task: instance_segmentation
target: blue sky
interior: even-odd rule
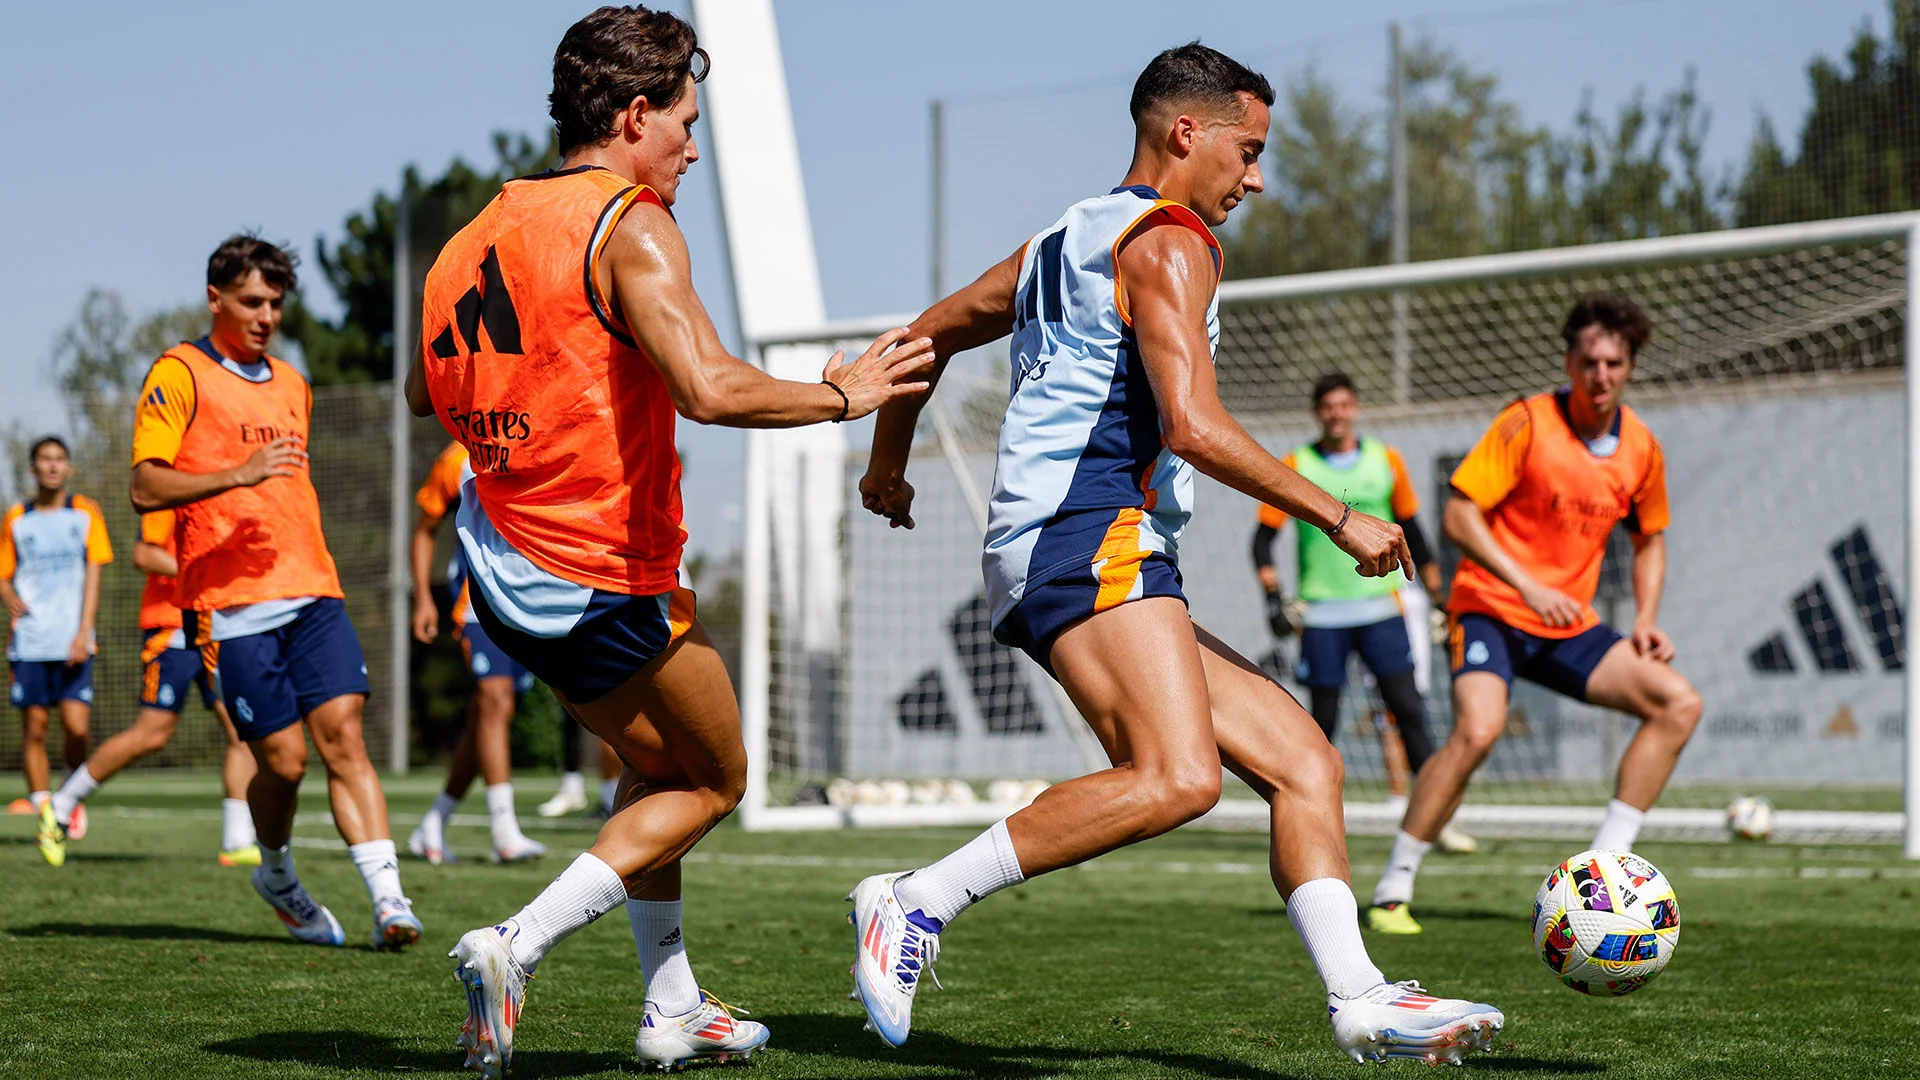
[[[1311,64],[1354,97],[1372,101],[1384,84],[1386,22],[1429,30],[1479,67],[1495,72],[1530,120],[1564,128],[1589,87],[1605,116],[1638,85],[1656,94],[1678,84],[1690,64],[1713,116],[1708,159],[1737,163],[1762,109],[1791,135],[1809,105],[1804,67],[1816,52],[1838,55],[1864,18],[1885,29],[1885,0],[1625,0],[1527,4],[1511,0],[1351,0],[1345,4],[991,0],[954,4],[779,0],[777,11],[829,313],[835,318],[912,309],[927,301],[927,101],[950,98],[949,287],[1006,254],[1075,198],[1113,184],[1127,162],[1126,92],[1136,71],[1157,49],[1198,36],[1281,80]],[[543,132],[552,45],[588,4],[337,0],[333,4],[108,3],[11,5],[0,16],[0,192],[0,322],[12,347],[0,359],[0,417],[63,428],[47,365],[52,341],[92,285],[117,289],[137,312],[190,301],[199,296],[206,252],[238,227],[291,241],[306,255],[312,301],[332,308],[312,255],[315,235],[337,235],[341,220],[412,162],[435,172],[456,156],[489,162],[492,131]],[[690,473],[714,477],[687,498],[696,542],[724,547],[740,442],[731,432],[687,432]],[[710,171],[699,165],[680,202],[703,294],[729,337],[732,320]]]

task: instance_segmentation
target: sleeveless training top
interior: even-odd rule
[[[1663,452],[1651,432],[1631,409],[1621,405],[1606,455],[1602,457],[1571,429],[1558,394],[1545,393],[1510,404],[1455,471],[1451,486],[1482,508],[1494,540],[1535,579],[1584,605],[1581,618],[1571,627],[1549,627],[1521,600],[1519,592],[1470,559],[1463,559],[1455,576],[1448,610],[1455,615],[1487,614],[1515,629],[1544,638],[1571,638],[1598,624],[1599,617],[1592,607],[1609,535],[1623,521],[1631,531],[1648,536],[1664,531],[1669,523]]]
[[[480,507],[461,506],[462,523],[477,509],[487,520],[475,535],[495,536],[512,550],[505,553],[573,585],[631,595],[652,595],[673,590],[684,541],[674,409],[664,381],[615,315],[597,285],[596,266],[608,238],[625,214],[642,200],[665,206],[650,188],[629,184],[604,168],[583,167],[508,182],[489,205],[445,246],[427,277],[421,326],[427,383],[442,425],[469,452]]]
[[[1157,410],[1121,296],[1117,256],[1124,241],[1161,220],[1192,229],[1208,241],[1219,270],[1219,245],[1203,221],[1187,207],[1162,199],[1150,187],[1135,185],[1074,204],[1053,226],[1028,242],[1022,256],[1011,345],[1012,391],[1000,436],[983,565],[993,624],[1000,623],[1029,588],[1110,559],[1138,558],[1143,551],[1175,557],[1178,539],[1192,509],[1193,469],[1163,446]],[[1206,312],[1210,343],[1218,346],[1217,294]]]

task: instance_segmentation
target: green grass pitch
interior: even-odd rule
[[[688,932],[694,968],[709,989],[772,1027],[769,1050],[724,1076],[775,1078],[1322,1077],[1356,1072],[1331,1044],[1320,987],[1267,879],[1263,837],[1186,831],[1008,891],[970,912],[945,936],[940,989],[922,990],[910,1044],[895,1051],[861,1030],[862,1012],[847,996],[853,940],[841,896],[863,874],[928,861],[966,838],[963,831],[748,835],[728,825],[703,843],[688,870]],[[463,930],[512,914],[591,838],[587,822],[537,830],[531,811],[547,784],[522,781],[523,816],[554,853],[532,866],[487,866],[483,829],[456,826],[450,839],[471,861],[438,869],[409,860],[402,873],[428,930],[423,946],[400,956],[367,949],[368,898],[324,816],[324,790],[310,781],[296,849],[304,880],[341,918],[355,947],[328,950],[293,943],[237,871],[216,866],[217,792],[212,777],[131,775],[96,796],[91,834],[56,872],[39,860],[27,817],[0,822],[0,1076],[41,1078],[461,1076],[453,1041],[465,1008],[444,954]],[[1892,849],[1652,843],[1642,851],[1677,881],[1684,923],[1675,962],[1651,987],[1625,1000],[1590,1000],[1560,986],[1533,954],[1527,919],[1538,878],[1575,845],[1492,842],[1472,857],[1431,857],[1415,909],[1429,931],[1417,939],[1367,939],[1389,978],[1420,978],[1429,990],[1495,1002],[1509,1018],[1492,1056],[1469,1058],[1468,1069],[1511,1077],[1920,1076],[1918,872]],[[562,944],[540,968],[518,1035],[513,1077],[614,1077],[639,1071],[630,1053],[643,990],[625,921],[617,913]],[[389,785],[401,839],[432,793],[432,778],[414,777]],[[1352,852],[1364,895],[1385,854],[1384,841],[1355,840]]]

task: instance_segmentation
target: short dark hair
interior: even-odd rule
[[[1267,78],[1214,49],[1201,45],[1198,40],[1160,52],[1145,68],[1135,82],[1129,104],[1130,114],[1136,126],[1158,105],[1165,103],[1198,104],[1224,109],[1234,105],[1240,92],[1249,93],[1269,107],[1275,103],[1275,93]]]
[[[289,294],[297,287],[296,255],[250,232],[231,235],[210,256],[207,268],[207,285],[222,288],[243,281],[253,270],[258,270],[266,284]]]
[[[28,457],[29,463],[36,459],[41,450],[49,446],[56,446],[71,459],[71,452],[65,441],[58,436],[48,435],[37,440],[31,445]]]
[[[1345,372],[1335,371],[1323,375],[1313,384],[1312,403],[1316,408],[1326,396],[1338,390],[1345,390],[1358,396],[1353,380]]]
[[[659,108],[670,108],[682,97],[688,75],[697,83],[704,79],[711,65],[707,52],[698,46],[693,26],[671,13],[633,6],[603,6],[571,25],[555,52],[548,111],[556,126],[559,152],[564,155],[582,147],[604,143],[613,135],[613,116],[640,96]]]
[[[1569,351],[1575,347],[1583,330],[1596,324],[1606,331],[1618,335],[1627,343],[1630,358],[1636,358],[1638,353],[1652,339],[1652,326],[1647,316],[1633,301],[1624,297],[1602,292],[1589,292],[1581,295],[1563,324],[1561,335]]]

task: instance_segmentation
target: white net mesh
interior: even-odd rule
[[[1506,401],[1562,382],[1558,328],[1579,292],[1605,289],[1636,299],[1655,323],[1655,342],[1640,355],[1630,400],[1664,445],[1674,517],[1661,619],[1708,708],[1661,806],[1674,810],[1655,831],[1720,833],[1717,811],[1736,793],[1765,793],[1787,811],[1861,811],[1849,835],[1898,833],[1903,733],[1905,503],[1902,497],[1905,245],[1885,241],[1727,258],[1651,262],[1564,273],[1523,272],[1392,291],[1369,286],[1287,299],[1254,299],[1272,285],[1238,281],[1224,292],[1217,366],[1223,400],[1268,448],[1279,454],[1315,436],[1308,406],[1313,380],[1334,369],[1354,377],[1363,405],[1362,430],[1399,448],[1422,497],[1422,527],[1434,539],[1451,469]],[[927,425],[909,475],[918,489],[915,531],[890,530],[849,495],[842,547],[846,588],[839,650],[802,656],[783,645],[781,604],[772,605],[771,795],[776,805],[836,777],[914,780],[1068,777],[1093,765],[1052,682],[1025,657],[992,643],[981,597],[979,520],[964,488],[990,489],[993,439],[1005,398],[1004,359],[957,365],[936,399],[952,429],[944,444]],[[1596,817],[1634,722],[1518,683],[1507,733],[1468,793],[1471,807],[1588,807]],[[1184,584],[1194,618],[1292,685],[1293,644],[1268,632],[1250,554],[1253,501],[1201,477],[1196,513],[1180,547]],[[1403,786],[1383,749],[1378,711],[1356,665],[1336,740],[1348,760],[1350,806],[1383,803]],[[1623,629],[1634,613],[1624,560],[1610,557],[1596,606]],[[1446,659],[1436,644],[1428,726],[1437,742],[1451,729]],[[850,492],[865,464],[857,448],[844,469]],[[1282,577],[1292,584],[1290,543],[1277,546]],[[1438,542],[1449,575],[1458,553]],[[1826,824],[1782,814],[1783,826]]]

